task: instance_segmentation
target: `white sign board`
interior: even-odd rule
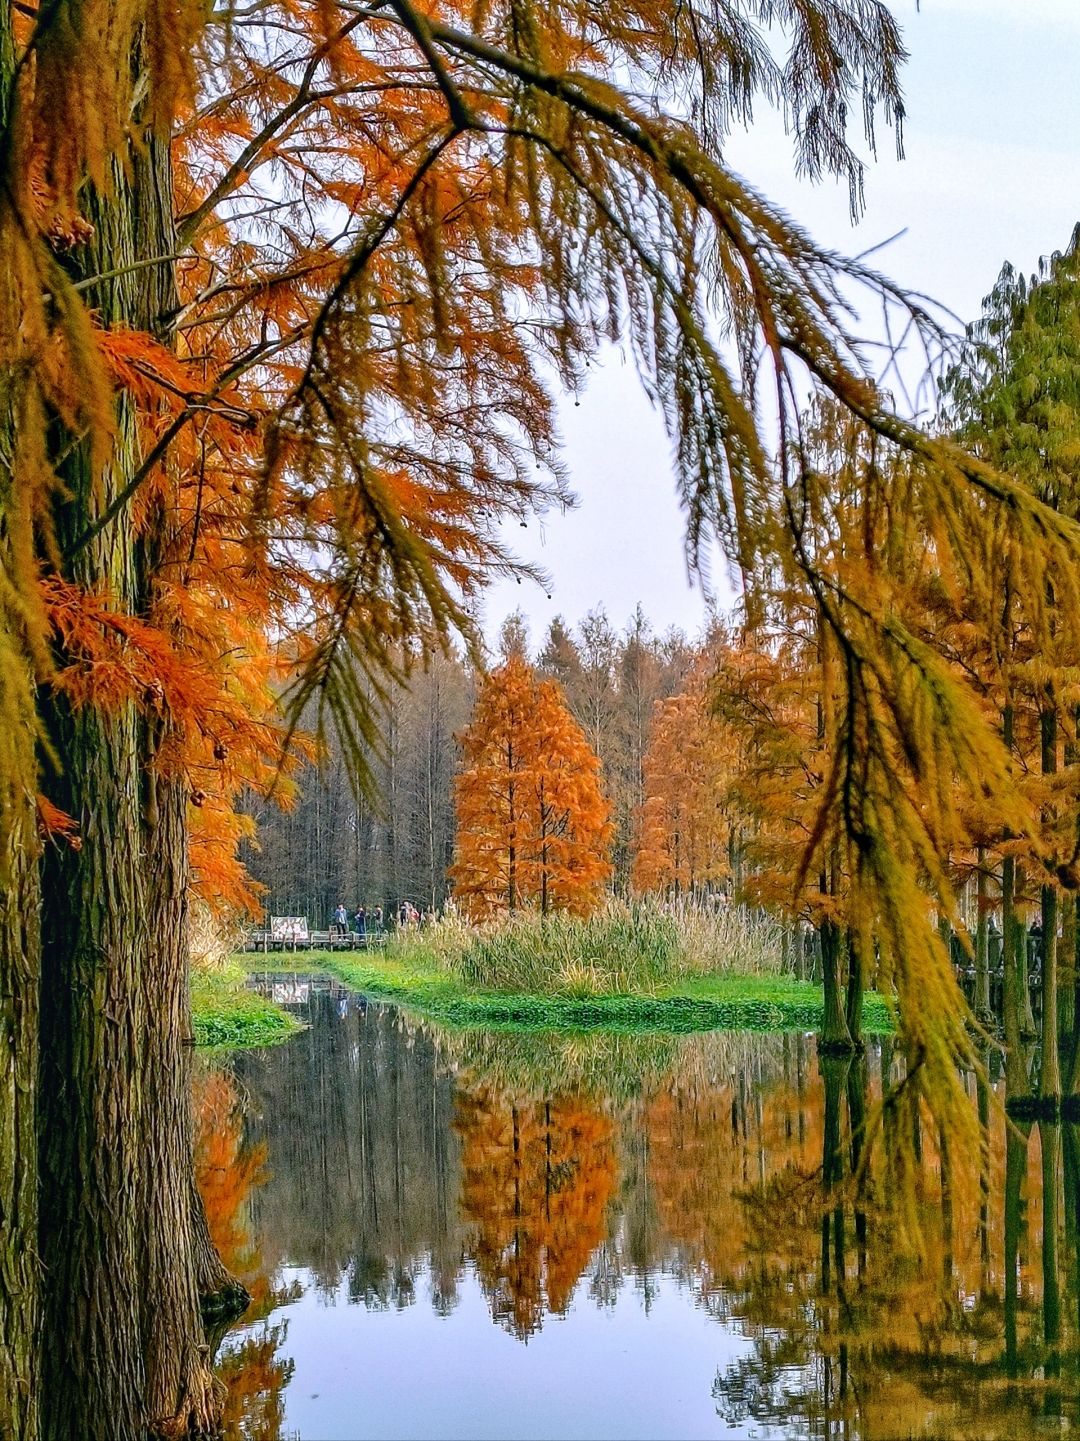
[[[270,933],[273,941],[291,944],[307,944],[309,937],[307,917],[270,916]]]

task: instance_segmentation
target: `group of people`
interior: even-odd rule
[[[384,930],[384,914],[382,905],[377,905],[370,914],[364,905],[359,905],[350,917],[349,913],[344,903],[339,903],[335,910],[332,929],[341,935],[347,935],[351,929],[363,937],[369,933],[378,934]]]
[[[360,904],[351,915],[342,901],[335,909],[332,929],[339,935],[347,935],[352,931],[361,937],[380,934],[388,927],[382,905],[378,905],[369,913],[366,907]],[[403,899],[396,913],[391,913],[391,925],[395,920],[398,927],[417,926],[427,923],[432,913],[423,909],[419,909],[408,900]]]

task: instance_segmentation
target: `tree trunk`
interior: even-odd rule
[[[845,1010],[846,1022],[853,1049],[861,1049],[863,1043],[862,1036],[862,1021],[865,985],[865,973],[861,958],[856,945],[854,936],[850,930],[847,935],[848,969]]]
[[[1023,1198],[1023,1185],[1027,1167],[1029,1128],[1025,1125],[1008,1124],[1006,1128],[1006,1171],[1004,1205],[1004,1318],[1006,1375],[1016,1377],[1018,1365],[1018,1338],[1019,1266],[1021,1235],[1025,1222],[1025,1210]]]
[[[207,1363],[200,1305],[196,1226],[192,1203],[194,1160],[190,1061],[193,1042],[189,995],[187,782],[181,777],[159,771],[155,763],[172,730],[167,717],[152,717],[142,726],[147,950],[143,982],[144,1011],[148,1021],[143,1058],[144,1143],[142,1157],[143,1332],[146,1370],[146,1411],[153,1433],[168,1436],[211,1431],[219,1406],[218,1389]],[[176,500],[167,492],[151,519],[148,536],[136,551],[141,606],[153,611],[159,576],[179,567]],[[173,186],[168,148],[149,140],[140,177],[151,201],[164,196],[171,202],[148,218],[155,231],[155,254],[170,255],[177,249],[171,204]],[[143,325],[167,341],[161,318],[175,313],[178,299],[171,265],[149,270]]]
[[[1066,1082],[1066,1091],[1068,1095],[1075,1096],[1080,1088],[1080,896],[1076,896],[1072,904],[1073,912],[1073,945],[1072,956],[1073,978],[1072,1006],[1073,1011],[1071,1049]]]
[[[204,1204],[192,1173],[189,1192],[196,1288],[204,1321],[209,1325],[216,1326],[223,1320],[230,1321],[241,1315],[250,1303],[250,1296],[246,1289],[225,1267],[211,1237]]]
[[[88,706],[73,713],[61,696],[42,705],[49,742],[63,769],[49,784],[50,799],[79,822],[81,848],[48,847],[43,868],[41,1035],[41,1252],[45,1270],[42,1375],[43,1432],[48,1441],[140,1441],[145,1434],[142,1400],[145,1379],[140,1321],[141,1052],[146,1023],[140,985],[145,956],[140,845],[138,723],[129,703],[106,715]],[[74,577],[95,585],[111,580],[113,596],[131,595],[131,553],[109,533],[84,551]],[[67,474],[75,535],[97,510],[88,464]],[[104,501],[116,490],[115,474],[103,486]]]
[[[974,1010],[979,1021],[985,1025],[991,1024],[993,1019],[991,1011],[988,942],[987,877],[985,850],[979,846],[977,853],[975,957],[976,966]]]
[[[1025,1020],[1025,998],[1027,970],[1023,960],[1026,943],[1015,909],[1015,858],[1011,855],[1005,855],[1002,866],[1003,1021],[1006,1050],[1006,1073],[1007,1091],[1010,1097],[1017,1098],[1029,1095],[1030,1087],[1024,1042]]]
[[[1039,1093],[1040,1100],[1048,1104],[1060,1100],[1061,1092],[1058,1029],[1057,942],[1058,916],[1058,893],[1052,885],[1044,885],[1041,892],[1043,961],[1042,966],[1042,1050]],[[1054,774],[1057,768],[1057,718],[1055,710],[1048,708],[1041,713],[1040,720],[1042,763],[1043,774]]]
[[[88,705],[73,709],[61,692],[45,694],[41,707],[45,737],[56,767],[43,760],[46,793],[79,824],[79,848],[48,846],[43,865],[40,1109],[40,1240],[43,1265],[42,1428],[47,1441],[134,1441],[144,1435],[144,1374],[140,1308],[141,1054],[146,1023],[141,986],[145,957],[139,722],[130,701],[118,702],[107,712]],[[112,460],[98,477],[85,442],[71,451],[60,472],[67,491],[56,504],[54,522],[59,553],[68,554],[98,520],[135,463],[136,443],[130,406],[120,403]],[[84,589],[106,593],[113,607],[132,612],[137,602],[134,541],[130,525],[120,522],[101,531],[75,554],[64,574]],[[110,272],[135,259],[134,206],[130,187],[117,166],[110,200],[88,193],[86,206],[95,237],[80,258],[83,274]],[[138,273],[98,284],[90,298],[105,323],[135,320]]]
[[[1061,1144],[1061,1130],[1059,1122],[1043,1120],[1039,1125],[1042,1179],[1042,1264],[1044,1340],[1048,1349],[1057,1347],[1061,1339],[1060,1296],[1060,1281],[1058,1257],[1059,1196]],[[1047,1371],[1056,1373],[1056,1357],[1047,1357]]]
[[[176,779],[149,773],[145,785],[157,794],[147,808],[147,840],[149,942],[144,975],[144,1013],[147,1019],[144,1065],[144,1126],[142,1206],[143,1331],[146,1374],[146,1411],[153,1434],[168,1436],[211,1431],[220,1400],[205,1355],[199,1292],[191,1193],[194,1175],[190,1061],[193,1037],[189,1009],[186,881],[186,785]]]
[[[3,678],[5,722],[13,727],[4,742],[12,773],[0,786],[0,1435],[12,1441],[36,1441],[38,1430],[39,1370],[38,1340],[40,1291],[37,1236],[38,1216],[38,1178],[36,1126],[40,960],[38,843],[34,799],[36,767],[35,701],[29,663],[21,674],[14,668],[23,649],[20,585],[34,583],[32,574],[20,581],[11,537],[21,526],[26,534],[29,508],[24,487],[17,488],[19,376],[5,365],[0,382],[0,575],[3,579],[0,616],[5,664]],[[0,122],[7,126],[16,70],[11,6],[0,10]]]
[[[37,1176],[35,1118],[37,1087],[39,916],[37,844],[33,800],[27,788],[17,787],[3,797],[4,816],[0,826],[0,1131],[0,1435],[10,1441],[36,1441],[38,1411],[38,1334],[39,1272],[37,1252]],[[27,774],[33,774],[33,750],[27,757]]]
[[[152,1434],[195,1434],[212,1426],[214,1395],[199,1311],[191,1205],[192,1147],[188,1066],[185,785],[153,770],[153,749],[166,722],[139,720],[132,703],[73,711],[60,693],[43,704],[47,738],[60,767],[50,784],[51,799],[80,822],[81,849],[50,848],[44,868],[41,1091],[42,1253],[46,1271],[42,1390],[46,1441],[124,1441]],[[176,301],[171,264],[126,270],[140,257],[174,252],[168,148],[145,136],[116,171],[109,197],[87,197],[95,238],[80,259],[83,275],[112,274],[87,296],[105,322],[156,332]],[[67,497],[56,507],[56,533],[68,578],[132,614],[145,610],[169,521],[159,515],[141,543],[126,509],[87,544],[81,543],[140,460],[131,407],[121,399],[113,454],[102,478],[94,475],[84,446],[64,464]]]
[[[835,921],[827,919],[822,921],[819,930],[821,949],[824,992],[824,1018],[819,1043],[823,1051],[849,1051],[853,1049],[851,1036],[846,1019],[839,973],[840,967],[841,932]]]

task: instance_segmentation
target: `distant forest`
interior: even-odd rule
[[[395,907],[405,898],[422,908],[443,905],[456,836],[452,788],[458,762],[458,735],[471,717],[477,679],[473,668],[461,657],[443,657],[412,677],[410,685],[393,689],[383,710],[381,750],[370,759],[380,795],[358,803],[341,752],[332,741],[321,758],[298,773],[300,798],[291,811],[252,797],[246,808],[257,820],[258,838],[244,856],[254,878],[264,886],[267,913],[306,915],[312,923],[327,924],[336,904]],[[599,758],[616,828],[613,856],[615,890],[624,894],[629,888],[635,820],[644,797],[643,765],[655,703],[679,691],[701,646],[676,630],[657,636],[640,607],[622,632],[615,630],[601,606],[571,630],[558,616],[551,624],[538,654],[529,650],[524,619],[517,613],[504,623],[499,650],[524,647],[540,673],[561,683],[572,712]]]

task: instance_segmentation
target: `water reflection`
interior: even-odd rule
[[[303,1004],[310,1029],[280,1049],[238,1057],[232,1072],[201,1078],[201,1179],[215,1240],[256,1301],[218,1358],[230,1391],[229,1436],[252,1438],[400,1435],[763,1435],[863,1439],[1078,1434],[1077,1336],[1080,1326],[1080,1139],[1072,1123],[1005,1124],[1000,1091],[971,1079],[972,1105],[988,1122],[985,1161],[971,1173],[954,1161],[924,1115],[905,1101],[883,1114],[891,1145],[917,1168],[914,1215],[903,1207],[891,1172],[861,1154],[865,1118],[903,1067],[887,1045],[864,1058],[818,1058],[813,1039],[797,1035],[574,1039],[442,1032],[329,988],[311,987]]]

